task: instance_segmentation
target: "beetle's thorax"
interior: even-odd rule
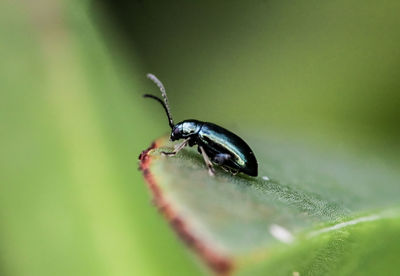
[[[196,120],[184,120],[184,121],[177,123],[173,128],[171,134],[171,140],[173,141],[181,139],[184,139],[192,137],[197,136],[197,135],[204,123],[200,121]]]

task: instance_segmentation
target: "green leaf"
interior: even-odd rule
[[[164,122],[157,123],[148,116],[151,112],[146,110],[140,93],[146,89],[140,80],[146,77],[135,57],[135,49],[130,47],[130,67],[120,50],[112,52],[104,40],[108,37],[91,19],[101,16],[92,1],[60,1],[46,0],[40,2],[0,1],[0,30],[2,41],[0,45],[0,124],[2,130],[0,140],[1,151],[0,194],[0,274],[10,276],[32,275],[49,276],[88,276],[122,276],[131,275],[164,276],[166,271],[174,271],[174,275],[199,275],[198,269],[192,262],[185,261],[185,251],[148,203],[146,186],[142,185],[142,177],[136,167],[137,153],[146,145],[148,140]],[[112,35],[114,44],[118,42],[113,31]],[[160,244],[169,250],[160,250]],[[156,127],[152,131],[148,126]]]
[[[396,233],[400,230],[399,207],[400,187],[397,182],[400,174],[395,168],[379,160],[367,157],[357,158],[350,154],[312,149],[306,146],[270,139],[256,139],[250,140],[259,162],[260,177],[254,178],[242,174],[235,176],[218,169],[215,177],[209,177],[201,156],[195,149],[186,148],[172,158],[160,155],[161,150],[171,151],[173,145],[163,136],[141,155],[141,168],[152,192],[155,203],[182,239],[218,274],[263,275],[341,275],[371,275],[396,273],[397,269],[392,262],[395,255],[400,253],[400,239]]]

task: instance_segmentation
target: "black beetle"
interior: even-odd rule
[[[258,164],[254,154],[245,141],[233,133],[215,124],[196,120],[187,120],[174,124],[169,108],[166,91],[161,81],[157,77],[152,74],[147,74],[147,77],[155,83],[159,88],[162,94],[164,101],[154,95],[146,94],[142,96],[154,99],[162,105],[168,117],[169,125],[172,129],[170,139],[173,141],[183,139],[185,140],[176,146],[172,152],[162,152],[166,155],[174,155],[187,145],[191,146],[198,145],[198,150],[202,155],[207,166],[210,175],[214,175],[213,163],[219,165],[225,170],[235,174],[242,172],[251,176],[257,176],[258,172]]]

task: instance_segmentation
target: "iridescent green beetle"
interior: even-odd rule
[[[224,169],[234,174],[241,172],[251,176],[258,176],[258,164],[255,155],[246,142],[235,134],[215,124],[191,119],[174,124],[170,111],[167,98],[166,91],[161,81],[151,73],[146,76],[155,83],[159,88],[163,96],[163,100],[153,95],[145,94],[144,97],[155,99],[162,105],[168,118],[169,125],[172,129],[170,137],[172,141],[184,139],[182,143],[176,145],[172,152],[162,152],[166,155],[173,156],[186,146],[192,146],[197,145],[199,153],[201,153],[208,168],[208,171],[211,176],[215,175],[213,164],[219,165]]]

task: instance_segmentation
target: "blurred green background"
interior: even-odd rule
[[[246,136],[267,135],[363,154],[373,155],[392,166],[399,166],[400,72],[400,1],[253,1],[194,2],[138,1],[125,2],[105,1],[2,0],[0,4],[0,119],[1,125],[0,274],[8,275],[203,275],[203,270],[178,240],[151,204],[149,195],[137,167],[137,157],[154,139],[168,132],[165,115],[159,106],[140,97],[144,93],[158,93],[156,87],[144,77],[147,72],[155,73],[166,85],[175,121],[191,118],[215,122]]]

